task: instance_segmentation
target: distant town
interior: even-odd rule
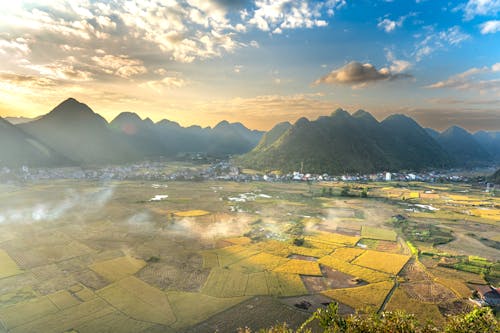
[[[313,182],[332,181],[355,182],[376,182],[391,181],[406,182],[415,181],[432,183],[453,182],[476,183],[484,183],[487,191],[491,191],[495,188],[493,184],[487,183],[485,176],[494,172],[495,168],[481,168],[469,170],[461,169],[433,170],[422,172],[380,172],[369,174],[346,173],[341,175],[315,174],[304,171],[297,171],[281,174],[277,172],[270,172],[266,173],[237,167],[229,160],[213,160],[209,163],[187,163],[167,161],[145,161],[122,165],[116,165],[84,167],[34,168],[24,166],[17,168],[0,167],[0,182],[32,181],[62,179],[94,180],[98,181],[117,180],[144,180],[167,181],[204,181],[215,180],[245,182],[259,181],[270,182]],[[199,157],[192,161],[200,160],[207,161]]]

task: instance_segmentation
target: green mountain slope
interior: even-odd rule
[[[462,166],[473,166],[488,163],[492,161],[492,157],[485,148],[478,143],[472,134],[471,134],[464,129],[457,126],[452,126],[440,134],[437,140],[442,147],[453,157],[457,165]]]
[[[314,121],[310,121],[305,118],[300,118],[293,126],[280,125],[271,130],[272,137],[265,135],[257,147],[237,160],[244,166],[267,170],[280,170],[286,172],[302,169],[307,172],[320,173],[372,172],[385,170],[418,169],[429,167],[440,167],[449,165],[450,158],[440,145],[432,139],[426,131],[410,118],[400,115],[396,115],[389,117],[380,123],[368,113],[360,110],[352,115],[343,110],[339,109],[327,117],[320,117]]]

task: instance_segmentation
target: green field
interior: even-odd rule
[[[383,240],[392,241],[396,241],[397,239],[397,234],[394,230],[378,228],[367,226],[363,226],[361,230],[361,236],[364,238]]]

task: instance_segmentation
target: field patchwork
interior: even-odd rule
[[[167,297],[165,293],[134,277],[128,277],[112,284],[96,292],[101,298],[105,300],[115,308],[119,310],[134,319],[147,322],[168,325],[174,322],[175,318]]]
[[[384,281],[389,279],[390,277],[388,274],[371,269],[352,264],[342,260],[336,258],[335,256],[330,255],[322,258],[317,262],[321,264],[332,268],[341,272],[363,280],[367,282],[372,283]]]

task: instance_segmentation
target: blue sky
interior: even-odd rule
[[[500,0],[430,1],[388,1],[204,0],[124,0],[102,1],[77,0],[71,1],[56,0],[52,1],[24,1],[0,4],[0,116],[21,115],[31,117],[44,113],[70,95],[86,103],[109,120],[122,111],[132,111],[155,120],[167,118],[184,124],[213,125],[221,120],[239,121],[252,128],[268,129],[281,120],[293,121],[303,116],[313,119],[341,107],[351,112],[364,108],[380,119],[392,113],[406,113],[424,125],[440,129],[456,124],[474,131],[479,129],[500,130]]]

